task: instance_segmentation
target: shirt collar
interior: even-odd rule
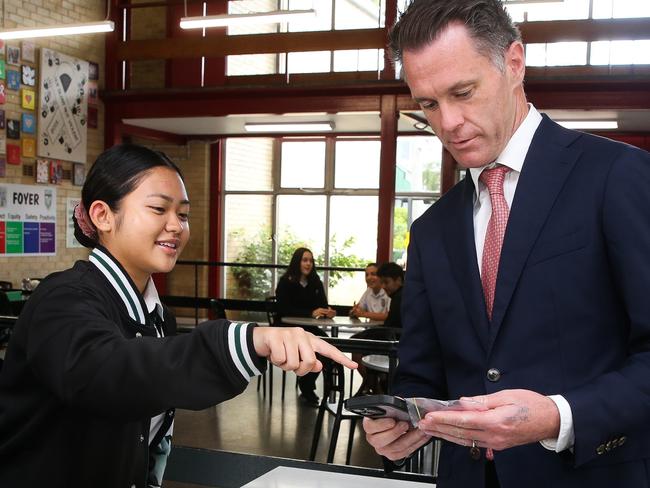
[[[143,294],[143,298],[148,312],[150,315],[154,310],[158,314],[162,321],[164,319],[163,310],[161,301],[154,282],[152,278],[149,278]]]
[[[542,116],[532,104],[528,104],[529,110],[525,118],[515,132],[502,152],[493,163],[477,168],[470,168],[470,172],[475,188],[478,189],[479,177],[483,170],[498,164],[509,167],[512,170],[520,173],[527,153],[532,142],[533,137],[542,120]]]
[[[101,246],[98,246],[90,252],[89,261],[96,266],[114,288],[122,300],[129,315],[133,320],[143,325],[147,324],[145,311],[149,309],[142,296],[131,279],[118,261],[110,254],[108,250]],[[150,284],[153,286],[151,279],[145,291],[150,288]],[[156,291],[155,296],[160,302]]]

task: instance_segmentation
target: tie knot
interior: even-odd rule
[[[490,194],[503,194],[503,186],[505,175],[511,170],[508,167],[500,165],[493,168],[485,169],[481,174],[479,178],[487,187]]]

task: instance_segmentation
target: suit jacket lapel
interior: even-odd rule
[[[490,350],[497,335],[528,257],[555,201],[575,163],[580,152],[566,146],[578,135],[574,132],[566,131],[545,116],[534,136],[520,175],[511,209],[502,249],[496,286],[492,320],[490,330]]]
[[[460,288],[474,328],[486,352],[489,336],[488,322],[485,304],[477,261],[474,237],[473,218],[474,186],[468,171],[463,183],[462,200],[461,205],[456,205],[444,228],[445,244],[455,278]]]

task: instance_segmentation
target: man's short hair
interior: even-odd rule
[[[443,30],[451,23],[457,23],[465,25],[474,41],[478,52],[491,59],[492,63],[503,72],[505,68],[505,53],[512,43],[521,40],[520,32],[505,9],[501,0],[413,0],[391,31],[389,44],[395,60],[401,62],[404,51],[418,50],[434,41]]]
[[[382,264],[378,269],[377,274],[380,278],[384,278],[384,277],[396,279],[399,278],[404,282],[404,271],[399,265],[394,262],[388,262]]]

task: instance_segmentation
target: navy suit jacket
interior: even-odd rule
[[[637,148],[563,128],[544,116],[534,136],[518,181],[505,235],[498,274],[492,321],[487,318],[475,249],[473,227],[474,184],[468,175],[412,225],[403,301],[403,329],[394,391],[397,395],[448,398],[491,393],[506,389],[526,388],[545,395],[562,394],[569,402],[574,417],[575,449],[558,454],[536,443],[496,452],[495,463],[502,488],[646,487],[650,485],[650,154]],[[484,459],[473,461],[467,448],[443,442],[439,471],[439,488],[484,486]],[[487,371],[493,367],[501,373],[497,381],[488,380]]]

